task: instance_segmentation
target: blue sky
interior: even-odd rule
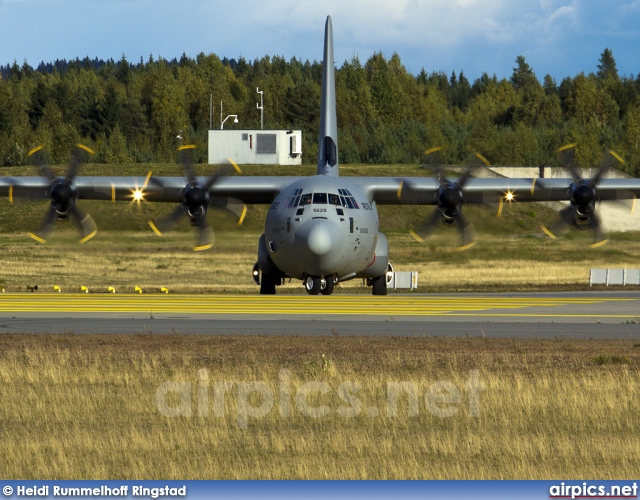
[[[540,80],[548,73],[559,82],[565,77],[596,71],[600,55],[607,46],[612,50],[620,75],[640,75],[640,0],[258,0],[0,0],[0,64],[26,61],[33,66],[58,59],[95,58],[119,60],[124,53],[129,61],[147,60],[150,54],[171,59],[184,53],[193,57],[202,52],[230,58],[244,57],[249,60],[275,55],[312,61],[321,59],[324,21],[328,14],[333,18],[336,62],[338,66],[356,54],[363,64],[376,51],[389,57],[396,51],[410,73],[416,74],[424,67],[427,71],[464,72],[472,81],[484,71],[502,77],[510,77],[518,55],[523,55]]]

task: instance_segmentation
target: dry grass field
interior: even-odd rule
[[[629,341],[516,340],[421,338],[349,338],[164,336],[0,335],[0,442],[3,448],[0,477],[27,479],[102,478],[121,479],[187,479],[222,478],[280,479],[555,478],[613,479],[635,477],[640,467],[640,438],[637,430],[640,411],[640,345]]]

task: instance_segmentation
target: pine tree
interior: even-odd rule
[[[611,79],[616,81],[619,79],[615,60],[613,56],[612,52],[609,48],[605,48],[599,60],[598,69],[597,75],[600,80],[604,80]]]
[[[537,80],[533,71],[522,55],[518,55],[516,59],[517,67],[513,69],[513,73],[510,80],[516,90],[523,88],[531,83]]]

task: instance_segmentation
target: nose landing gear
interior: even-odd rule
[[[330,295],[334,292],[335,282],[334,276],[320,277],[311,276],[307,276],[304,281],[305,290],[311,295],[316,295],[320,294],[325,295]]]

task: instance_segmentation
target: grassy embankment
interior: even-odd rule
[[[8,291],[22,291],[27,284],[37,284],[47,290],[58,284],[66,291],[78,290],[82,284],[96,291],[105,291],[109,285],[124,290],[139,285],[151,290],[166,286],[175,292],[223,292],[253,293],[257,290],[250,277],[250,270],[256,259],[257,239],[263,230],[266,206],[250,206],[243,228],[236,229],[231,215],[213,209],[210,216],[216,231],[216,247],[212,252],[191,253],[195,237],[185,218],[167,237],[159,238],[150,231],[147,221],[160,219],[174,208],[166,204],[81,202],[83,208],[92,214],[98,224],[99,234],[87,244],[79,246],[74,226],[61,224],[50,243],[40,245],[26,236],[26,231],[37,229],[48,202],[17,202],[11,207],[5,197],[0,202],[0,227],[3,271],[0,281]],[[506,205],[501,219],[495,218],[495,208],[467,206],[464,211],[477,228],[479,241],[475,247],[465,252],[456,252],[457,231],[444,227],[422,246],[407,234],[410,228],[418,228],[433,207],[379,206],[382,231],[389,236],[391,259],[397,270],[419,271],[420,291],[500,291],[588,288],[589,268],[594,267],[637,267],[640,260],[640,239],[637,234],[614,234],[609,244],[597,249],[588,249],[591,236],[588,232],[572,232],[564,240],[552,241],[541,234],[540,225],[555,220],[555,213],[536,204],[516,204]],[[406,166],[343,166],[341,175],[427,175],[428,171]],[[144,165],[116,166],[86,165],[81,172],[86,175],[144,175],[149,167]],[[244,175],[310,175],[314,167],[268,167],[244,166]],[[177,175],[177,165],[157,165],[152,167],[156,175]],[[31,167],[27,169],[3,169],[2,175],[33,175],[37,172]],[[363,290],[357,281],[339,286],[351,290]],[[283,286],[282,291],[301,291],[299,283]]]

